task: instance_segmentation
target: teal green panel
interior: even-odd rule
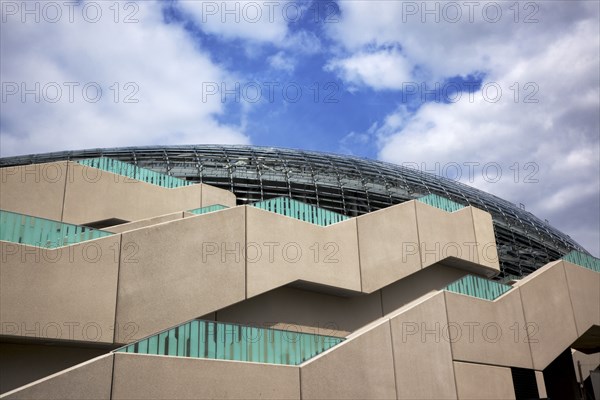
[[[190,339],[190,348],[189,357],[199,357],[199,321],[190,321],[190,331],[189,335]]]
[[[166,346],[167,345],[166,340],[167,342],[168,332],[163,332],[158,335],[158,354],[161,355],[166,355],[168,350]]]
[[[267,328],[262,328],[210,321],[195,320],[178,326],[117,350],[119,352],[130,352],[144,354],[154,354],[184,357],[205,358],[240,361],[246,361],[275,364],[297,365],[309,359],[341,342],[344,338],[340,338]]]
[[[158,336],[155,336],[148,338],[148,354],[159,354],[158,351]]]
[[[223,205],[217,204],[213,205],[212,205],[204,207],[188,210],[188,212],[199,215],[202,214],[208,213],[221,210],[223,209],[227,209],[228,207]]]
[[[177,328],[174,328],[168,331],[167,343],[168,343],[167,355],[171,355],[172,356],[177,355],[177,335],[176,337],[177,332]]]
[[[0,210],[0,236],[2,240],[34,246],[48,248],[54,248],[83,241],[85,237],[81,232],[94,232],[97,237],[110,236],[112,233],[46,219]]]
[[[276,198],[259,202],[253,203],[252,206],[265,210],[276,213],[307,222],[323,226],[349,219],[346,216],[339,214],[291,199],[283,197]]]
[[[576,251],[572,251],[562,258],[562,259],[569,262],[600,273],[600,259],[593,257],[593,256]]]
[[[137,352],[143,354],[148,354],[148,339],[144,339],[146,340],[140,340],[142,341],[138,342],[138,348]]]
[[[105,158],[97,158],[77,161],[79,164],[124,176],[128,178],[168,188],[174,188],[191,185],[191,182],[168,175],[163,174],[147,169],[142,168],[116,160]]]
[[[453,212],[461,209],[465,207],[465,206],[438,195],[432,194],[427,195],[416,199],[419,201],[432,206],[449,212]]]
[[[483,299],[492,301],[499,297],[513,288],[511,286],[472,275],[467,275],[462,278],[448,285],[445,289],[449,291]]]

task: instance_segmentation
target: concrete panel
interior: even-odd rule
[[[298,367],[228,361],[117,353],[115,357],[115,369],[113,385],[113,399],[277,399],[300,399]]]
[[[535,371],[536,382],[538,391],[539,399],[543,399],[547,397],[547,393],[544,378],[543,372],[541,371]]]
[[[301,387],[303,399],[395,399],[396,395],[390,326],[389,321],[385,321],[361,334],[314,358],[301,366]]]
[[[359,241],[359,249],[362,280],[362,291],[369,293],[422,269],[419,251],[419,239],[417,230],[415,202],[407,202],[364,215],[357,218],[357,222]]]
[[[227,322],[233,322],[242,324],[276,328],[324,335],[341,336],[345,337],[350,333],[382,316],[379,293],[354,297],[343,297],[307,291],[294,288],[284,287],[263,294],[226,308],[217,312],[217,320]]]
[[[529,339],[533,362],[533,369],[542,370],[575,341],[578,337],[564,268],[562,260],[548,264],[515,284],[520,290],[524,310],[525,322],[530,325],[529,332]]]
[[[0,168],[0,209],[55,220],[61,220],[66,179],[67,175],[67,162],[48,163]]]
[[[109,349],[75,347],[71,346],[65,346],[30,344],[0,343],[0,393],[4,393],[41,379],[45,377],[107,353]]]
[[[499,259],[497,249],[492,219],[491,215],[487,212],[473,207],[469,207],[472,213],[473,223],[477,245],[477,256],[479,264],[487,266],[496,270],[500,271]]]
[[[356,226],[356,220],[352,219],[325,227],[319,226],[248,206],[247,211],[247,226],[248,260],[247,267],[248,281],[247,296],[251,297],[292,282],[299,280],[350,290],[360,291],[360,278]]]
[[[443,293],[439,293],[391,319],[396,385],[398,392],[398,399],[456,399],[456,391],[450,343],[444,336],[444,330],[447,325],[445,302]]]
[[[0,241],[2,260],[0,267],[0,318],[2,329],[0,334],[10,336],[23,336],[52,339],[112,343],[116,301],[120,234],[55,249],[47,249]]]
[[[202,207],[218,204],[223,205],[229,207],[236,207],[236,198],[235,194],[229,191],[205,184],[201,184],[202,186]]]
[[[590,372],[597,368],[600,364],[600,353],[588,354],[583,353],[579,351],[573,351],[572,354],[573,361],[575,373],[578,382],[582,382],[590,376]],[[581,374],[580,376],[579,369],[579,363],[581,366]]]
[[[476,240],[471,209],[469,207],[450,213],[423,203],[415,201],[418,229],[421,246],[421,259],[423,268],[449,257],[454,257],[475,263],[479,262],[476,245]]]
[[[26,386],[4,394],[1,398],[13,400],[22,399],[32,400],[37,399],[58,399],[89,400],[109,399],[111,394],[111,384],[113,361],[113,354],[102,356],[47,377],[42,380],[34,382]]]
[[[574,313],[578,336],[582,335],[593,325],[600,325],[600,273],[567,262],[563,262],[565,270],[569,291]]]
[[[201,199],[202,185],[194,185],[171,189],[165,188],[93,168],[70,162],[68,172],[68,180],[65,195],[63,221],[76,224],[83,224],[112,218],[116,218],[128,221],[136,221],[170,213],[201,207]]]
[[[504,400],[515,399],[511,370],[507,368],[477,364],[458,362],[454,362],[454,366],[456,381],[458,399],[488,400]]]
[[[183,212],[176,212],[173,213],[137,221],[122,224],[107,228],[103,228],[103,230],[115,233],[121,233],[127,231],[133,230],[150,226],[183,218]]]
[[[438,291],[467,274],[466,271],[441,264],[437,264],[428,267],[420,271],[397,282],[392,283],[382,289],[383,314],[385,315],[424,295]]]
[[[119,336],[116,342],[130,342],[245,299],[245,263],[243,255],[245,207],[236,208],[200,215],[123,233],[121,266],[119,280],[119,297],[117,307],[117,321],[120,327],[132,322],[139,329],[133,335]]]
[[[529,346],[527,332],[533,332],[534,328],[526,325],[520,296],[518,289],[514,289],[493,302],[451,292],[445,292],[449,324],[452,328],[452,347],[454,360],[526,368],[532,368],[532,360]]]

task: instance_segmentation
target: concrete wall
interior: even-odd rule
[[[396,383],[399,399],[456,399],[456,391],[450,342],[444,337],[447,324],[445,300],[443,292],[438,294],[408,309],[390,320],[392,331],[393,348]]]
[[[282,287],[217,311],[216,320],[220,321],[290,330],[327,335],[344,337],[382,316],[381,303],[379,292],[373,294],[353,297],[344,297],[287,287]]]
[[[146,227],[183,218],[184,212],[177,212],[159,216],[150,218],[122,224],[106,228],[103,228],[103,230],[115,233],[120,233]]]
[[[244,242],[245,206],[200,215],[123,233],[117,307],[117,325],[133,324],[137,329],[135,333],[117,336],[116,342],[130,342],[195,318],[230,304],[245,300],[245,261],[240,249]],[[225,250],[233,250],[230,254]]]
[[[48,345],[32,344],[0,343],[0,393],[4,393],[38,380],[96,357],[104,355],[110,350],[106,348],[100,348]]]
[[[474,400],[504,400],[515,399],[515,396],[511,372],[510,368],[505,368],[485,365],[460,362],[454,362],[454,366],[458,399],[463,400],[471,399]]]
[[[119,258],[120,235],[115,235],[55,249],[47,249],[4,242],[0,242],[2,261],[0,265],[0,319],[2,330],[0,334],[7,336],[25,336],[42,340],[58,340],[112,343],[115,318],[115,305],[117,298],[117,282]]]
[[[565,261],[562,262],[564,268],[576,325],[577,335],[581,337],[588,329],[594,325],[600,326],[600,274]]]
[[[52,163],[0,168],[0,209],[76,224],[85,224],[113,218],[129,221],[134,221],[215,204],[220,204],[231,207],[236,205],[235,195],[228,191],[200,184],[171,189],[161,187],[79,164],[75,162],[64,161]]]
[[[0,209],[30,215],[61,221],[62,217],[63,205],[68,163],[65,161],[53,163],[0,168]]]
[[[386,320],[365,332],[349,339],[331,350],[318,356],[301,366],[301,390],[303,399],[396,399],[396,394],[393,353],[391,341],[391,331],[389,321]]]
[[[277,287],[300,280],[361,292],[360,273],[358,258],[358,248],[355,219],[344,221],[324,228],[319,226],[252,207],[247,207],[247,226],[248,260],[247,264],[248,282],[248,297],[255,296]]]
[[[533,324],[528,328],[523,315],[523,308],[520,295],[518,290],[513,290],[493,302],[450,292],[445,293],[449,323],[452,327],[452,348],[455,361],[456,360],[525,368],[532,368],[532,360],[529,347],[528,329],[533,332]]]
[[[300,399],[298,367],[212,360],[116,353],[115,358],[113,389],[113,399],[276,399]]]
[[[525,321],[530,324],[529,341],[533,363],[533,369],[542,370],[578,338],[574,315],[563,262],[557,261],[547,265],[513,285],[519,288],[523,305]],[[587,275],[585,269],[580,267],[578,273]],[[589,301],[594,301],[591,297]]]
[[[41,399],[95,400],[102,399],[109,399],[111,395],[111,380],[113,364],[113,354],[109,354],[91,360],[38,381],[26,386],[2,395],[3,399],[17,400],[18,399],[28,400]]]

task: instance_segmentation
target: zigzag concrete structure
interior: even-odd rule
[[[585,266],[559,259],[506,286],[488,280],[500,272],[491,215],[471,206],[449,212],[414,200],[332,224],[322,226],[246,205],[237,206],[233,193],[201,184],[167,188],[69,161],[1,169],[0,209],[17,221],[31,221],[20,215],[51,219],[59,223],[103,228],[102,237],[77,241],[70,239],[56,246],[35,245],[23,234],[13,241],[2,235],[0,275],[1,398],[192,398],[297,398],[498,399],[539,398],[581,395],[574,375],[555,371],[573,367],[571,352],[600,355],[600,261],[585,255]],[[234,353],[234,344],[210,357],[192,352],[188,321],[211,320],[210,327],[229,323],[273,329],[277,331],[338,338],[333,346],[314,350],[309,356],[273,365],[272,352],[283,355],[288,347],[261,349],[260,361]],[[148,349],[153,340],[159,345],[154,351]],[[497,289],[496,295],[481,295]]]

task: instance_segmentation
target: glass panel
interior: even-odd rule
[[[446,286],[445,290],[457,293],[492,301],[512,289],[511,286],[489,280],[477,276],[467,275],[462,278]]]
[[[126,346],[115,351],[144,354],[154,354],[184,357],[256,362],[274,364],[297,365],[317,355],[342,342],[344,338],[295,332],[266,328],[261,328],[230,323],[200,320],[194,320]]]
[[[268,211],[276,213],[321,226],[326,226],[349,219],[347,216],[307,204],[285,197],[279,197],[272,199],[253,203],[252,206]]]
[[[87,227],[64,223],[57,221],[10,212],[11,211],[0,210],[0,240],[40,247],[49,248],[55,248],[112,235],[113,233]]]

